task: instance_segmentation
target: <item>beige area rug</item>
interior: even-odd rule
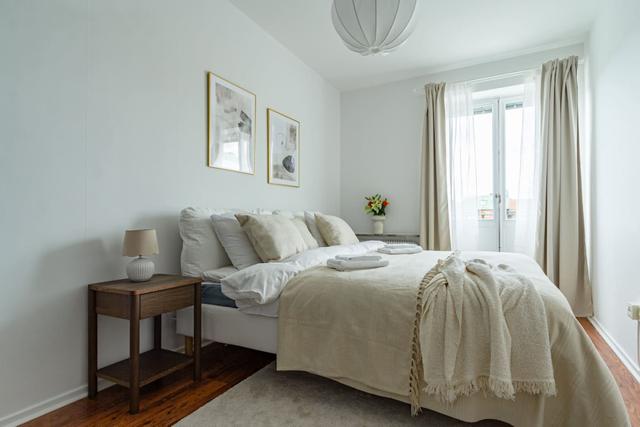
[[[409,404],[371,395],[318,376],[299,372],[275,372],[275,363],[272,363],[183,419],[175,425],[185,427],[198,426],[300,426],[305,427],[328,426],[461,426],[470,425],[488,427],[507,425],[496,421],[486,421],[470,424],[450,418],[435,412],[425,410],[417,417],[411,417]]]

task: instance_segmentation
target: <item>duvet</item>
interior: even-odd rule
[[[268,267],[286,271],[267,292],[264,288],[252,291],[247,303],[280,297],[277,369],[306,371],[336,380],[349,386],[378,395],[409,402],[411,347],[416,308],[416,294],[423,276],[441,259],[447,256],[448,252],[427,251],[411,255],[385,255],[391,264],[381,269],[339,272],[320,265],[317,261]],[[466,257],[483,259],[492,264],[506,264],[529,278],[541,295],[545,309],[553,369],[557,394],[551,397],[518,392],[512,401],[481,393],[460,397],[452,403],[444,403],[424,394],[419,399],[423,407],[469,422],[485,419],[497,419],[516,426],[626,426],[630,425],[624,404],[615,380],[588,337],[572,313],[567,301],[531,258],[522,255],[486,252],[462,253]],[[237,287],[248,286],[249,281],[243,285],[228,284],[228,291],[243,294]],[[354,245],[353,252],[373,250],[377,247]]]

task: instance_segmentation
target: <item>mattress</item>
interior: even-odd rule
[[[222,291],[220,283],[208,282],[203,282],[201,291],[202,295],[202,304],[219,306],[237,309],[237,306],[234,300],[225,295]],[[240,311],[246,314],[277,318],[278,314],[279,299],[277,299],[272,303],[241,308]]]
[[[205,304],[221,306],[233,308],[237,308],[235,301],[222,293],[221,287],[221,283],[204,282],[201,286],[201,300],[202,304]]]

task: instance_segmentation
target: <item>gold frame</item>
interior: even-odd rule
[[[239,85],[212,72],[208,71],[207,74],[207,130],[208,134],[207,139],[207,167],[250,175],[256,175],[256,159],[257,139],[257,97],[255,93]],[[239,170],[221,167],[217,166],[213,166],[212,156],[213,150],[212,144],[213,142],[213,124],[211,104],[214,95],[212,95],[212,80],[215,78],[219,79],[248,93],[253,96],[253,115],[252,142],[253,146],[252,155],[252,172],[247,172]]]
[[[273,108],[267,108],[267,184],[296,188],[300,188],[301,176],[300,172],[301,146],[301,125],[299,121]],[[297,123],[298,127],[297,156],[298,177],[297,184],[286,184],[271,182],[271,141],[270,114],[271,112],[275,113]]]

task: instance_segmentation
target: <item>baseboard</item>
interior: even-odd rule
[[[84,385],[65,392],[0,418],[0,427],[12,427],[20,425],[59,408],[84,398],[88,396],[88,386]],[[100,391],[114,385],[113,383],[102,379],[98,379],[98,390]],[[184,345],[172,349],[173,351],[184,352]],[[203,346],[207,343],[203,342]]]
[[[639,384],[640,382],[640,367],[634,362],[633,358],[628,355],[617,342],[594,317],[589,317],[589,321],[622,362]]]
[[[0,419],[0,426],[7,427],[17,426],[66,405],[87,397],[88,393],[88,386],[84,385],[63,393],[8,415]],[[100,391],[113,385],[114,384],[105,380],[99,379],[98,384],[98,389]]]

